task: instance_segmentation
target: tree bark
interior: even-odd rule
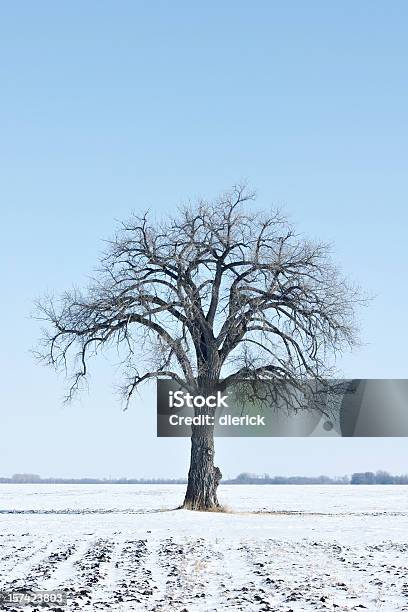
[[[214,465],[214,425],[193,425],[192,427],[190,467],[188,477],[188,483],[183,508],[194,510],[213,510],[221,507],[217,498],[217,488],[222,477],[220,469]],[[214,417],[213,411],[205,413],[201,410],[195,414],[209,414]]]

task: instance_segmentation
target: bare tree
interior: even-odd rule
[[[72,374],[69,399],[87,376],[89,357],[113,344],[125,349],[123,389],[127,403],[140,384],[149,379],[164,377],[172,379],[196,393],[208,395],[221,383],[228,384],[240,379],[284,381],[295,383],[305,378],[318,379],[328,375],[328,357],[355,342],[356,334],[353,322],[354,308],[359,299],[357,290],[348,284],[331,262],[328,246],[308,241],[295,234],[285,218],[277,212],[263,214],[252,211],[254,196],[246,187],[238,186],[212,203],[203,202],[179,209],[176,215],[162,222],[151,221],[149,214],[134,216],[120,228],[102,261],[97,275],[85,292],[76,290],[65,293],[60,300],[44,299],[39,302],[40,316],[48,322],[40,352],[43,360],[57,368],[66,366]],[[192,427],[191,460],[184,508],[209,509],[218,506],[217,489],[222,474],[214,464],[213,427]]]

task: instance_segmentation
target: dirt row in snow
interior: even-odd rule
[[[292,541],[252,539],[230,542],[227,538],[155,537],[148,533],[144,538],[130,537],[128,533],[116,532],[106,537],[89,534],[71,539],[67,536],[42,541],[30,533],[0,537],[0,590],[20,590],[64,589],[68,598],[67,610],[173,612],[203,612],[237,610],[248,612],[292,612],[324,610],[350,611],[377,610],[408,610],[408,545],[386,542],[376,545],[359,544],[349,546],[310,540]],[[51,612],[60,612],[59,607],[50,607]]]

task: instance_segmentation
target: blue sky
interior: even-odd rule
[[[126,218],[131,210],[171,211],[179,202],[201,196],[210,198],[244,178],[257,190],[259,207],[282,206],[304,234],[332,242],[336,261],[375,299],[361,314],[363,346],[338,364],[346,376],[406,378],[407,327],[403,324],[407,301],[407,120],[407,4],[403,2],[205,2],[16,2],[3,3],[0,10],[1,129],[0,148],[1,255],[3,292],[1,307],[0,472],[35,471],[45,475],[181,476],[187,471],[188,441],[155,439],[154,390],[148,387],[126,413],[122,413],[113,388],[119,374],[107,358],[95,363],[88,393],[70,407],[61,407],[65,381],[35,364],[29,352],[39,334],[38,323],[29,319],[34,298],[47,291],[58,291],[85,282],[103,248],[103,239],[112,236],[115,219]],[[346,473],[358,468],[406,471],[406,440],[233,440],[218,440],[218,463],[231,475],[243,470],[276,473]]]

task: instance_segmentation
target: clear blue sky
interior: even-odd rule
[[[214,196],[245,177],[258,190],[258,206],[282,205],[302,232],[334,243],[334,253],[341,266],[376,299],[361,315],[364,346],[339,364],[347,376],[405,378],[408,334],[405,318],[407,301],[408,89],[407,2],[211,2],[39,2],[3,2],[0,11],[1,122],[0,161],[2,301],[1,306],[0,472],[34,471],[46,475],[180,476],[186,473],[189,441],[155,439],[154,389],[147,389],[126,414],[122,413],[113,389],[118,373],[106,359],[95,364],[89,390],[71,407],[62,407],[63,379],[35,364],[28,351],[39,335],[38,323],[29,319],[34,298],[48,290],[57,292],[86,280],[103,246],[102,239],[112,235],[115,219],[126,217],[132,209],[170,210],[186,198]],[[218,462],[228,475],[244,470],[275,473],[341,474],[357,469],[385,468],[408,472],[407,440],[232,440],[218,440]]]

